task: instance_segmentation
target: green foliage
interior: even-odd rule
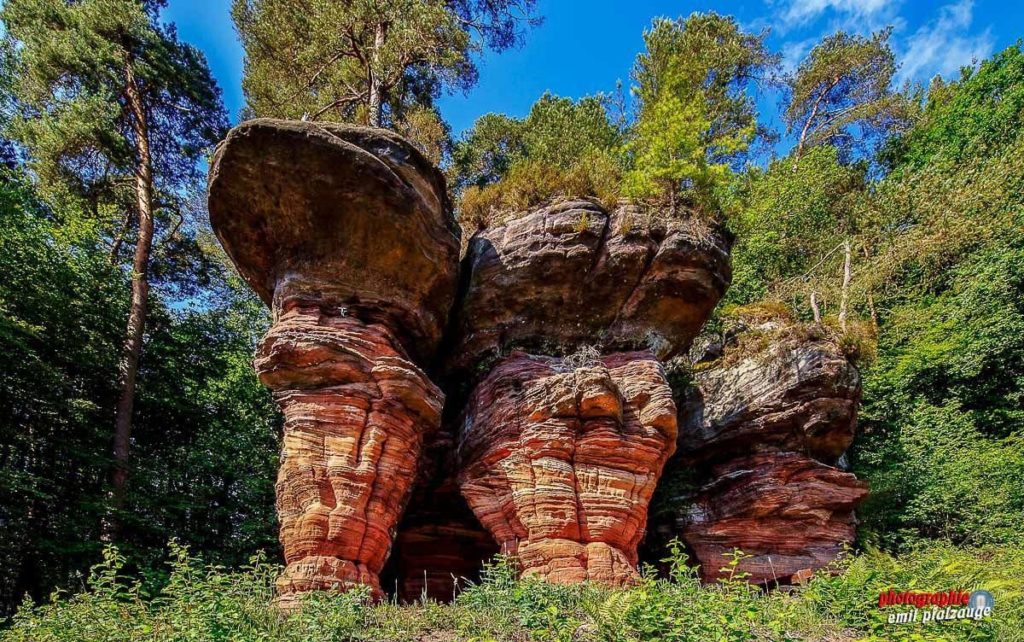
[[[948,85],[941,82],[933,83],[919,124],[904,135],[892,140],[883,151],[883,158],[896,174],[924,169],[931,162],[955,163],[968,159],[998,155],[1008,142],[1018,139],[1024,119],[1024,53],[1020,46],[1011,46],[981,63],[976,71],[966,67],[959,81]]]
[[[747,304],[771,296],[784,298],[796,289],[805,287],[801,278],[814,268],[820,269],[819,261],[837,247],[856,227],[858,212],[864,199],[867,182],[865,166],[843,164],[835,147],[824,145],[809,150],[795,169],[788,158],[775,160],[764,170],[750,170],[740,185],[744,205],[728,221],[737,239],[733,252],[734,278],[726,298],[728,302]]]
[[[878,188],[864,237],[873,257],[863,268],[859,288],[874,293],[880,310],[879,355],[876,365],[864,372],[863,436],[853,445],[852,460],[856,471],[872,483],[872,493],[860,513],[865,539],[890,547],[906,546],[921,537],[950,539],[955,542],[1024,544],[1024,501],[1022,427],[1024,400],[1024,306],[1024,237],[1021,212],[1024,177],[1024,138],[1017,132],[1024,103],[1019,98],[1024,76],[1021,49],[1012,46],[954,84],[937,88],[920,123],[889,147],[890,161],[898,163]]]
[[[639,106],[629,145],[632,168],[625,178],[624,193],[635,198],[657,198],[671,202],[673,209],[680,194],[690,205],[715,207],[716,192],[730,175],[730,163],[746,151],[758,132],[753,98],[746,92],[748,85],[774,65],[776,59],[765,49],[764,36],[744,33],[735,20],[712,13],[695,13],[684,20],[658,19],[644,35],[646,51],[638,56],[633,73]]]
[[[787,80],[790,97],[783,116],[790,133],[797,133],[799,138],[793,164],[800,162],[805,147],[828,143],[846,153],[858,148],[866,148],[891,133],[905,130],[917,111],[912,98],[892,90],[892,80],[896,70],[895,58],[888,43],[891,27],[867,37],[838,32],[827,37],[813,48]]]
[[[103,475],[111,404],[115,394],[117,345],[126,304],[121,294],[126,279],[110,265],[97,242],[69,246],[58,234],[54,214],[42,205],[25,177],[5,172],[0,177],[0,289],[0,427],[0,548],[4,571],[0,580],[0,613],[14,605],[27,586],[48,588],[57,582],[66,581],[72,570],[89,566],[89,541],[97,536],[98,518],[93,507]],[[83,513],[97,519],[92,524]]]
[[[165,27],[155,18],[160,5],[126,0],[86,0],[78,3],[61,0],[13,0],[4,4],[2,15],[7,38],[17,53],[13,89],[19,112],[10,127],[13,137],[27,147],[42,189],[51,199],[80,198],[86,211],[113,218],[133,204],[136,163],[135,132],[124,94],[129,66],[148,112],[155,184],[165,208],[200,177],[197,163],[208,147],[220,139],[227,125],[218,89],[200,51],[178,40],[172,27]]]
[[[450,186],[458,193],[470,186],[481,188],[499,181],[505,176],[514,161],[522,157],[525,153],[522,131],[523,125],[522,121],[502,114],[489,113],[481,116],[454,146],[451,165],[448,172]]]
[[[567,586],[516,578],[515,560],[500,557],[486,569],[483,581],[461,594],[453,604],[371,604],[365,591],[336,594],[324,592],[306,598],[300,612],[286,616],[272,608],[273,579],[279,568],[258,557],[236,572],[203,564],[172,543],[168,582],[157,594],[147,595],[142,585],[124,575],[124,559],[111,547],[105,551],[104,562],[93,569],[87,591],[72,596],[56,595],[40,606],[25,603],[1,638],[5,642],[108,642],[156,640],[248,641],[367,640],[399,642],[403,640],[593,642],[656,640],[679,642],[734,641],[862,640],[904,642],[919,640],[1009,641],[1017,639],[1020,618],[1024,616],[1024,599],[1018,579],[1024,572],[1024,559],[1018,549],[994,548],[973,551],[938,545],[896,557],[875,551],[842,559],[831,573],[817,573],[805,587],[767,593],[749,586],[735,570],[743,554],[737,551],[723,558],[723,566],[734,571],[729,579],[713,585],[702,586],[676,542],[667,561],[672,571],[667,579],[644,578],[635,588],[615,589],[589,584]],[[936,622],[914,626],[886,624],[887,610],[877,608],[878,594],[891,589],[924,591],[988,589],[996,597],[993,617],[980,621]]]
[[[1024,237],[1013,244],[989,246],[953,270],[945,291],[898,306],[890,317],[888,332],[882,334],[879,363],[866,373],[863,421],[867,432],[855,448],[855,469],[872,481],[872,493],[862,514],[869,537],[887,544],[899,544],[919,536],[940,537],[971,543],[1012,542],[1024,546],[1024,448],[1020,428],[1024,420],[1024,254]]]
[[[615,151],[622,144],[622,134],[610,120],[607,97],[602,95],[585,97],[575,101],[545,93],[531,108],[521,127],[521,137],[524,156],[533,160],[567,169],[581,162],[584,157],[596,151]]]
[[[714,14],[695,14],[675,21],[660,19],[644,35],[647,51],[639,56],[634,70],[638,103],[637,118],[629,125],[609,119],[608,96],[588,97],[575,101],[546,94],[535,103],[527,117],[520,120],[497,114],[484,115],[455,147],[449,176],[460,197],[460,214],[466,226],[487,225],[517,211],[557,198],[594,197],[607,204],[614,204],[621,195],[670,206],[670,216],[697,206],[716,213],[732,175],[731,166],[742,157],[759,133],[753,101],[746,89],[775,65],[777,59],[764,47],[764,35],[745,34],[734,19]]]
[[[26,591],[38,598],[54,588],[80,585],[76,577],[98,558],[100,518],[106,511],[111,421],[116,395],[117,358],[126,307],[126,275],[109,262],[108,249],[89,221],[75,210],[47,208],[26,179],[14,172],[0,176],[0,317],[0,517],[0,547],[4,572],[0,582],[0,613],[6,613]],[[250,362],[255,341],[266,328],[267,314],[260,303],[224,275],[214,260],[205,278],[211,300],[193,309],[179,303],[174,311],[154,297],[152,321],[141,366],[134,444],[137,456],[123,514],[123,549],[132,568],[146,572],[149,587],[162,582],[160,555],[169,537],[176,536],[213,560],[236,565],[260,548],[276,550],[272,484],[277,463],[279,419],[267,392],[257,381]]]
[[[591,96],[575,101],[545,93],[533,106],[526,118],[519,120],[496,114],[484,115],[456,146],[450,173],[454,187],[460,191],[459,214],[461,223],[470,230],[498,223],[513,214],[556,198],[594,197],[610,207],[618,199],[621,176],[621,133],[609,118],[606,96]]]
[[[470,0],[388,0],[384,1],[234,0],[231,11],[246,53],[243,86],[249,115],[349,122],[396,127],[407,120],[408,109],[431,108],[441,88],[468,89],[478,79],[474,57],[486,46],[498,51],[514,45],[521,34],[520,26],[538,23],[532,15],[535,0],[504,0],[483,3]]]

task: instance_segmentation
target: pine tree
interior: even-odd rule
[[[752,34],[742,31],[735,19],[712,13],[693,13],[687,19],[658,19],[644,35],[646,50],[637,59],[633,74],[639,107],[631,148],[633,169],[625,178],[625,194],[639,198],[662,198],[669,201],[674,212],[680,195],[684,195],[691,204],[708,204],[715,186],[728,174],[730,164],[746,151],[761,132],[757,126],[755,104],[747,89],[753,83],[766,79],[778,59],[764,47],[765,34]]]
[[[111,513],[104,526],[108,538],[116,535],[116,511],[122,504],[128,476],[136,379],[147,321],[151,258],[158,219],[179,203],[186,188],[199,177],[197,163],[206,148],[221,137],[227,125],[218,90],[201,53],[178,40],[174,29],[159,23],[160,4],[128,0],[8,0],[1,16],[20,59],[14,93],[20,111],[11,125],[12,136],[28,149],[31,168],[50,198],[75,198],[100,220],[112,210],[122,210],[124,233],[133,227],[136,233],[132,260],[130,306],[119,368],[120,388],[114,421]],[[112,234],[113,259],[126,234]]]
[[[532,14],[535,0],[335,0],[234,0],[232,14],[246,52],[243,84],[249,115],[354,122],[376,126],[393,126],[406,120],[408,109],[431,109],[433,100],[442,88],[467,89],[475,83],[478,73],[471,56],[486,46],[501,51],[517,43],[523,26],[539,22]],[[418,115],[422,128],[423,114]]]
[[[863,142],[881,138],[904,129],[909,125],[915,112],[913,100],[892,89],[892,81],[897,67],[888,39],[892,29],[884,29],[867,38],[838,31],[815,46],[786,81],[791,95],[783,115],[790,132],[800,131],[793,159],[794,170],[807,146],[828,143],[846,151]],[[850,131],[858,127],[856,135]]]

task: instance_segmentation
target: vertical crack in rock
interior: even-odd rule
[[[367,585],[377,597],[382,594],[379,578],[418,469],[424,440],[439,428],[444,396],[422,368],[432,363],[456,292],[459,238],[440,173],[405,141],[387,131],[331,124],[258,120],[235,127],[216,151],[210,172],[209,209],[214,231],[244,278],[272,309],[274,323],[258,347],[254,365],[263,384],[270,388],[285,417],[282,457],[275,491],[286,567],[277,584],[282,606],[292,606],[303,591]]]

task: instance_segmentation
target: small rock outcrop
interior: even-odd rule
[[[304,591],[364,584],[381,596],[379,577],[414,480],[424,437],[439,427],[444,396],[423,370],[434,356],[456,291],[459,238],[439,172],[405,141],[382,130],[318,123],[254,120],[234,128],[218,148],[212,162],[209,189],[210,221],[222,244],[245,279],[273,310],[273,325],[257,349],[255,365],[262,382],[271,389],[285,417],[282,459],[276,487],[280,534],[287,566],[277,585],[285,607]]]
[[[801,452],[827,463],[834,464],[852,443],[861,389],[858,371],[834,344],[815,335],[788,337],[784,328],[770,327],[758,331],[764,340],[764,348],[751,350],[747,341],[726,347],[721,358],[695,366],[695,385],[689,388],[679,406],[683,423],[679,439],[680,450],[690,459],[716,461],[739,452]]]
[[[679,534],[692,550],[706,581],[719,577],[731,551],[738,549],[746,555],[737,568],[740,572],[749,573],[748,580],[758,584],[790,583],[799,573],[821,569],[838,558],[844,545],[853,542],[855,531],[853,508],[866,496],[866,485],[851,474],[793,452],[765,453],[732,459],[710,471],[711,480],[692,497]]]
[[[854,509],[867,493],[866,485],[835,465],[853,440],[860,386],[857,370],[831,341],[813,335],[796,338],[784,328],[761,329],[764,348],[751,350],[747,341],[727,348],[719,359],[696,365],[693,384],[680,405],[679,456],[670,466],[687,471],[692,485],[671,500],[676,506],[656,529],[662,539],[677,534],[690,548],[706,580],[718,578],[729,553],[737,548],[748,556],[738,567],[754,583],[787,583],[795,576],[823,567],[835,559],[855,535]]]

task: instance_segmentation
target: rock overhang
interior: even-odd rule
[[[452,215],[442,174],[409,143],[387,130],[331,123],[254,119],[233,128],[212,157],[208,188],[210,220],[216,235],[244,279],[275,313],[288,307],[294,299],[315,299],[323,305],[379,316],[406,335],[406,346],[429,346],[429,354],[439,342],[455,294],[460,231]]]

